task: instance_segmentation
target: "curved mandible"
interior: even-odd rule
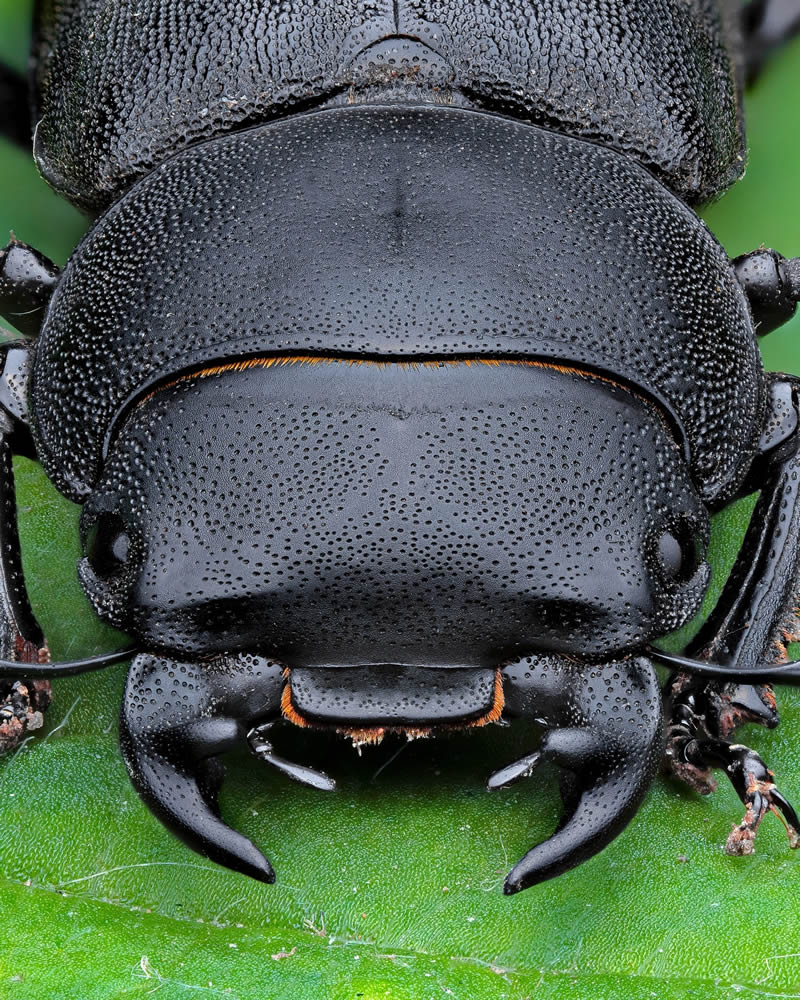
[[[508,874],[503,891],[509,895],[561,874],[597,854],[619,834],[635,814],[657,770],[663,750],[663,722],[658,682],[651,662],[644,657],[592,666],[557,656],[532,656],[503,668],[506,704],[509,715],[529,716],[548,727],[539,750],[491,775],[489,788],[502,787],[531,774],[540,761],[550,761],[560,769],[564,812],[554,835],[528,852]]]

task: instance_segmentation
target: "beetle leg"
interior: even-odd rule
[[[715,737],[723,724],[714,704],[726,688],[750,695],[752,699],[737,712],[733,727],[743,721],[758,721],[772,728],[778,722],[770,687],[703,682],[698,678],[680,674],[671,677],[665,690],[672,720],[668,729],[666,755],[667,766],[673,774],[701,794],[711,794],[716,788],[711,768],[724,769],[746,809],[744,819],[733,830],[726,843],[726,853],[736,855],[753,853],[755,835],[767,809],[776,814],[783,822],[792,848],[800,847],[800,823],[793,807],[777,789],[774,776],[758,753],[746,746]],[[764,690],[764,702],[756,696]]]
[[[702,719],[706,731],[728,740],[733,738],[739,726],[748,723],[758,724],[771,729],[778,725],[778,715],[775,697],[771,684],[752,684],[733,681],[708,681],[708,679],[682,673],[672,675],[665,686],[664,691],[666,703],[671,706],[673,717],[678,712],[678,705],[685,705],[695,718]]]
[[[800,31],[800,11],[796,0],[753,0],[743,9],[743,20],[747,82],[752,83],[760,73],[766,60],[773,51]]]
[[[791,848],[800,847],[800,822],[794,809],[776,787],[775,776],[757,752],[741,744],[732,744],[727,741],[707,738],[688,738],[682,745],[674,744],[673,753],[680,754],[681,762],[700,771],[714,767],[724,769],[745,807],[745,814],[741,824],[734,826],[724,849],[729,855],[744,855],[754,853],[753,843],[759,826],[766,812],[771,810],[784,823]]]
[[[0,346],[0,754],[18,746],[27,732],[42,726],[42,713],[51,701],[50,678],[101,668],[129,657],[129,650],[57,664],[50,663],[46,642],[29,603],[23,573],[18,532],[13,457],[18,454],[35,460],[36,454],[29,427],[27,405],[29,375],[34,348],[30,341],[12,341]],[[55,281],[55,268],[45,259],[23,244],[14,241],[0,255],[0,311],[24,330],[29,322],[28,333],[37,328]]]
[[[649,660],[641,658],[592,667],[555,656],[535,656],[503,668],[508,714],[528,716],[548,727],[539,749],[494,773],[489,780],[489,788],[500,788],[530,775],[541,761],[550,761],[562,770],[561,789],[564,811],[554,835],[528,852],[507,876],[503,892],[511,894],[558,875],[595,855],[617,836],[633,816],[649,786],[662,752],[662,711],[655,672]]]
[[[29,107],[29,96],[28,83],[24,76],[0,62],[0,135],[30,150],[31,142],[31,119]]]
[[[781,682],[781,664],[787,661],[785,644],[800,637],[796,608],[800,591],[800,459],[798,452],[798,379],[777,375],[772,382],[772,404],[746,489],[762,489],[742,546],[718,603],[686,653],[688,658],[663,658],[686,671],[697,670],[692,677],[684,671],[670,678],[665,689],[669,718],[666,759],[668,770],[703,795],[715,789],[711,768],[723,768],[746,807],[745,818],[728,840],[728,853],[751,853],[756,831],[767,809],[783,816],[791,846],[798,846],[798,829],[794,810],[776,789],[773,775],[755,751],[729,740],[742,722],[758,722],[771,728],[779,723],[776,704],[770,683],[752,683],[760,674],[764,681]],[[725,665],[713,668],[723,676],[717,680],[702,677],[703,661]],[[796,669],[787,663],[786,680],[797,683]]]
[[[128,675],[121,718],[121,746],[132,782],[152,812],[191,848],[222,865],[267,883],[275,880],[271,864],[251,841],[225,824],[220,817],[217,795],[224,773],[219,755],[233,748],[249,746],[261,757],[296,779],[313,784],[310,775],[317,775],[317,787],[331,787],[330,779],[275,756],[266,739],[264,724],[279,718],[283,683],[283,665],[251,654],[224,656],[200,662],[180,662],[153,654],[140,654],[134,659]]]
[[[746,293],[756,331],[759,337],[767,335],[790,320],[795,314],[800,297],[800,258],[787,259],[772,249],[761,248],[736,257],[732,262],[737,279]],[[779,376],[773,385],[787,383]]]
[[[745,492],[760,491],[742,546],[718,602],[687,651],[690,657],[731,665],[728,681],[768,664],[779,664],[787,660],[785,644],[800,635],[800,623],[795,612],[800,592],[800,414],[800,379],[790,376],[774,376],[771,388],[771,403],[758,449],[745,488]]]
[[[0,251],[0,315],[26,336],[34,336],[38,334],[47,305],[58,281],[59,271],[55,264],[37,250],[13,238],[8,245]]]
[[[25,420],[26,406],[24,396],[28,358],[27,346],[6,345],[0,347],[0,471],[0,658],[19,662],[19,673],[15,676],[0,680],[0,753],[18,746],[28,730],[39,728],[42,723],[42,712],[50,702],[50,686],[48,680],[33,680],[26,677],[24,663],[39,664],[49,658],[46,642],[30,606],[24,582],[17,525],[15,490],[12,456],[18,454],[33,455],[33,450]]]
[[[741,823],[733,828],[725,847],[726,853],[733,855],[753,854],[753,843],[760,822],[767,810],[774,812],[783,822],[792,848],[800,847],[800,822],[793,807],[777,789],[774,779],[775,775],[766,765],[758,753],[743,745],[714,740],[705,740],[689,746],[686,751],[688,757],[711,763],[724,769],[737,793],[745,806],[745,815]]]

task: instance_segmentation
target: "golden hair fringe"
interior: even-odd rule
[[[509,365],[541,368],[595,380],[623,388],[620,383],[609,377],[580,368],[526,358],[496,358],[486,357],[394,360],[303,354],[281,355],[249,358],[207,367],[185,374],[154,389],[140,401],[145,402],[158,392],[199,379],[232,372],[240,372],[256,368],[284,367],[293,365],[340,364],[348,366],[364,365],[385,368],[396,366],[408,370],[431,368],[481,365],[495,367]]]

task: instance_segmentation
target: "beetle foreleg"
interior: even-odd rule
[[[796,0],[753,0],[744,8],[743,15],[747,81],[752,82],[756,79],[769,55],[782,44],[800,31],[800,7]]]
[[[795,314],[800,297],[800,258],[787,259],[772,249],[760,249],[738,256],[733,262],[737,278],[747,295],[757,334],[764,336],[790,320]]]
[[[540,761],[551,761],[562,771],[561,784],[564,812],[554,835],[528,852],[507,876],[503,892],[512,894],[569,870],[599,852],[620,833],[635,813],[653,778],[662,749],[662,713],[655,673],[649,661],[643,658],[588,667],[561,657],[538,656],[503,668],[508,713],[531,717],[548,727],[539,750],[496,772],[489,780],[489,788],[503,787],[531,774]]]
[[[727,741],[742,722],[757,722],[772,727],[778,724],[777,710],[771,686],[753,681],[780,682],[782,668],[788,681],[797,683],[797,664],[786,664],[785,642],[799,638],[797,611],[800,588],[800,457],[798,453],[798,380],[788,376],[775,376],[772,386],[772,403],[746,488],[762,490],[740,552],[716,606],[684,657],[662,657],[687,672],[671,677],[665,690],[669,719],[666,762],[671,773],[704,795],[715,789],[711,768],[723,768],[746,807],[745,818],[729,838],[726,851],[737,854],[751,853],[757,829],[767,809],[782,815],[792,847],[798,846],[798,829],[796,813],[775,787],[774,777],[758,754],[744,745]],[[725,665],[712,667],[720,679],[703,679],[704,661]]]
[[[39,332],[46,307],[58,281],[59,271],[55,264],[37,250],[13,238],[8,245],[0,251],[0,315],[26,336],[36,336]]]
[[[715,608],[687,651],[690,657],[730,665],[730,681],[768,665],[786,662],[785,643],[800,636],[800,626],[795,613],[800,581],[800,379],[782,375],[774,377],[771,389],[771,406],[765,421],[758,452],[755,456],[745,488],[746,492],[761,491],[740,551]]]
[[[0,63],[0,135],[20,145],[29,149],[31,144],[31,122],[30,118],[28,84],[24,76],[7,66]]]
[[[762,819],[769,809],[783,821],[792,848],[800,847],[800,822],[794,809],[776,787],[775,776],[757,752],[742,744],[736,744],[710,736],[708,732],[716,727],[701,709],[706,692],[692,689],[697,682],[680,678],[674,680],[673,722],[669,727],[666,752],[671,771],[701,794],[709,794],[715,790],[716,784],[711,776],[711,768],[723,768],[745,807],[745,814],[741,823],[733,828],[726,844],[726,854],[743,855],[753,853],[755,836]]]
[[[774,772],[770,771],[758,753],[743,745],[714,740],[697,741],[686,749],[687,755],[724,769],[737,793],[745,806],[745,815],[741,823],[734,827],[726,843],[726,853],[733,855],[753,854],[753,843],[760,822],[767,810],[774,812],[783,822],[792,848],[800,847],[800,822],[793,807],[776,788]]]
[[[7,681],[0,681],[0,753],[16,747],[29,729],[35,729],[42,725],[42,712],[50,702],[50,686],[46,680],[32,681],[25,672],[25,663],[38,665],[49,658],[46,642],[30,606],[24,582],[17,525],[15,488],[12,458],[14,454],[33,454],[25,419],[24,393],[28,356],[26,348],[4,345],[0,350],[2,369],[0,376],[0,657],[19,663],[19,673]]]

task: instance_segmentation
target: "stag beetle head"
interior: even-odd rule
[[[194,654],[257,649],[288,663],[488,665],[540,650],[595,657],[635,648],[681,624],[697,609],[709,579],[704,559],[709,511],[732,496],[750,465],[764,407],[760,361],[745,296],[722,249],[692,212],[635,162],[615,152],[518,122],[466,110],[366,108],[318,111],[188,148],[139,183],[102,219],[73,257],[51,302],[34,371],[37,446],[49,473],[65,492],[84,504],[82,582],[99,613],[154,647]]]
[[[100,615],[137,636],[145,646],[190,654],[256,650],[293,665],[417,664],[431,666],[490,666],[540,650],[595,656],[635,647],[680,625],[698,606],[710,574],[703,559],[709,520],[669,426],[655,406],[609,380],[532,363],[362,363],[314,358],[255,362],[250,368],[187,376],[140,403],[118,434],[100,480],[84,506],[82,521],[86,550],[80,576]]]

